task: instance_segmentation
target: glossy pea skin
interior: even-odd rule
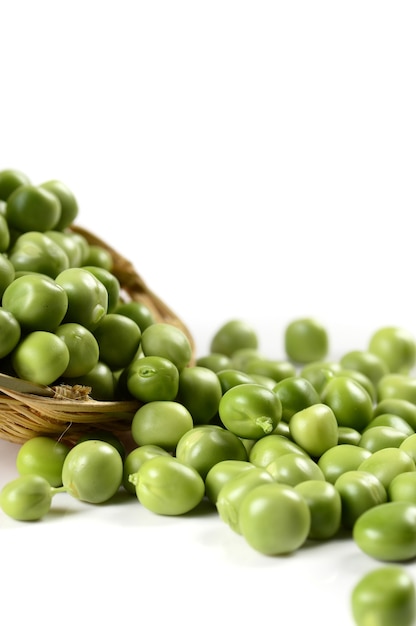
[[[339,444],[329,449],[321,455],[317,462],[325,477],[326,481],[334,484],[339,477],[346,472],[357,469],[364,459],[368,458],[372,455],[370,451],[357,445],[351,444]]]
[[[233,460],[248,461],[248,455],[245,447],[241,440],[233,433],[217,425],[208,425],[197,425],[181,437],[176,448],[176,458],[180,461],[193,467],[197,470],[204,480],[210,469],[217,463],[224,460]]]
[[[368,425],[363,431],[364,432],[369,429],[373,427],[380,426],[388,426],[396,429],[409,436],[415,433],[415,431],[409,424],[406,420],[399,416],[391,413],[381,413],[372,418],[372,419]]]
[[[0,507],[6,515],[18,521],[37,521],[44,517],[50,510],[53,492],[51,486],[46,479],[40,476],[32,474],[29,474],[20,476],[6,484],[0,493]]]
[[[300,376],[289,376],[278,382],[273,388],[274,393],[279,397],[282,405],[282,419],[288,422],[293,414],[312,405],[320,403],[320,396],[310,381]]]
[[[415,339],[411,333],[406,329],[393,326],[378,328],[369,339],[368,350],[376,355],[386,363],[390,373],[402,373],[406,374],[412,369],[415,364],[416,356],[416,348]]]
[[[8,310],[0,306],[0,359],[10,354],[17,345],[21,336],[21,328],[15,316]]]
[[[100,359],[108,365],[113,370],[121,369],[128,366],[133,360],[136,355],[140,345],[141,337],[141,331],[134,321],[124,316],[114,313],[106,313],[96,326],[93,331],[99,346]]]
[[[7,200],[6,211],[7,220],[10,226],[20,232],[37,231],[43,232],[55,228],[61,216],[61,206],[58,199],[53,193],[42,187],[29,184],[21,185],[10,194]]]
[[[67,255],[60,245],[59,245],[44,233],[35,231],[30,231],[19,235],[12,246],[9,252],[9,259],[12,263],[16,272],[35,272],[46,275],[52,278],[56,278],[58,274],[69,268],[69,260]]]
[[[85,374],[77,377],[77,383],[83,385],[91,387],[90,396],[93,400],[106,401],[111,401],[115,399],[115,389],[116,385],[113,373],[108,365],[99,360],[95,366]],[[69,385],[74,382],[69,379]]]
[[[304,456],[308,456],[306,452],[298,445],[285,436],[283,435],[272,433],[272,434],[258,440],[254,444],[251,448],[249,454],[249,461],[258,467],[267,467],[268,465],[286,454],[295,453]]]
[[[232,460],[224,460],[215,464],[208,472],[205,478],[205,494],[210,502],[215,505],[221,488],[230,480],[241,473],[253,468],[256,466],[248,461]]]
[[[160,455],[146,461],[140,468],[137,473],[132,475],[130,479],[135,485],[137,498],[142,505],[149,510],[159,515],[182,515],[194,509],[203,500],[205,489],[204,481],[195,468],[179,461],[174,457]]]
[[[350,378],[361,385],[367,392],[371,399],[374,404],[377,400],[377,391],[376,386],[366,375],[361,372],[357,370],[341,368],[337,373],[336,376],[345,376]]]
[[[342,503],[340,495],[334,485],[328,482],[319,480],[308,480],[298,484],[293,488],[304,498],[308,505],[311,515],[311,524],[308,538],[312,540],[324,541],[330,539],[335,536],[341,527],[342,507]]]
[[[385,361],[378,355],[367,350],[352,350],[345,353],[340,359],[340,365],[346,369],[357,370],[363,374],[376,386],[380,378],[389,372],[389,369]]]
[[[12,192],[22,185],[29,185],[30,181],[29,177],[22,171],[15,169],[11,168],[9,169],[5,169],[0,171],[0,200],[6,201]]]
[[[389,447],[373,452],[370,457],[362,462],[358,469],[374,474],[382,483],[387,490],[391,481],[396,475],[406,471],[412,471],[416,469],[415,461],[400,447]]]
[[[361,432],[353,428],[344,426],[339,426],[338,431],[338,444],[345,444],[358,445],[361,437]]]
[[[353,538],[358,547],[368,556],[381,561],[408,561],[416,557],[416,504],[400,501],[382,503],[364,512],[357,520],[353,528]]]
[[[68,366],[70,357],[68,348],[63,340],[53,333],[45,331],[34,331],[23,337],[11,354],[12,365],[18,377],[25,380],[42,385],[49,385],[56,381],[63,373]]]
[[[322,403],[318,403],[296,412],[290,419],[289,424],[290,434],[295,442],[311,456],[319,458],[324,452],[338,443],[338,424],[333,410],[328,406]]]
[[[21,276],[17,278],[4,290],[2,305],[13,314],[25,332],[36,330],[54,331],[62,321],[67,311],[68,301],[66,292],[50,277],[36,273]]]
[[[127,492],[132,495],[136,495],[136,487],[129,479],[130,476],[137,473],[142,464],[148,460],[157,456],[171,456],[169,452],[160,446],[149,444],[145,444],[131,450],[124,459],[122,485]]]
[[[407,455],[411,457],[415,464],[416,466],[416,433],[407,437],[400,445],[400,449],[406,453]]]
[[[179,385],[179,372],[176,366],[172,361],[160,356],[146,356],[144,357],[139,357],[131,362],[126,372],[127,387],[132,396],[142,402],[149,402],[159,400],[171,401],[175,399],[178,393]]]
[[[416,377],[410,376],[406,374],[398,373],[390,373],[381,378],[377,386],[377,394],[380,401],[387,399],[397,398],[406,400],[416,405]]]
[[[407,435],[394,427],[380,425],[382,426],[375,426],[364,431],[362,434],[360,441],[360,446],[367,449],[372,453],[385,448],[395,447],[399,448],[401,444],[407,437]]]
[[[120,291],[121,287],[118,278],[108,270],[104,268],[91,265],[83,265],[82,268],[92,273],[103,285],[107,289],[108,298],[107,313],[115,313],[120,299]]]
[[[327,331],[319,321],[312,318],[300,318],[294,320],[287,325],[284,331],[284,340],[285,352],[292,361],[303,364],[319,361],[325,358],[328,352],[329,344],[329,339]]]
[[[92,333],[82,325],[75,323],[66,323],[59,326],[54,333],[67,345],[69,353],[69,362],[62,376],[72,378],[78,378],[87,374],[97,365],[100,355],[98,342]]]
[[[245,372],[250,375],[255,375],[265,377],[276,383],[288,377],[293,377],[296,373],[296,368],[290,361],[273,359],[262,357],[255,357],[250,359],[245,368]]]
[[[400,474],[393,478],[388,487],[388,494],[390,501],[403,501],[416,504],[416,471],[408,471]]]
[[[119,302],[114,311],[120,315],[124,315],[135,321],[142,332],[149,326],[156,322],[153,314],[149,307],[140,301],[134,300],[136,301]]]
[[[246,373],[236,369],[232,368],[226,368],[217,372],[217,376],[220,382],[222,393],[223,394],[231,388],[237,385],[247,383],[253,383],[254,379]]]
[[[220,401],[222,397],[222,388],[218,377],[215,372],[207,368],[200,366],[190,366],[183,369],[179,375],[179,382],[177,400],[183,404],[191,414],[195,424],[208,424],[217,414]]]
[[[235,386],[224,393],[220,401],[218,410],[221,421],[228,430],[240,437],[256,440],[272,432],[280,421],[282,411],[280,399],[270,390],[254,382]]]
[[[76,239],[68,233],[56,230],[45,231],[45,235],[61,247],[67,256],[69,263],[69,267],[79,267],[82,263],[82,251],[81,247]]]
[[[220,489],[216,502],[216,507],[220,517],[234,532],[241,534],[239,519],[239,510],[244,497],[248,494],[251,489],[260,485],[274,482],[272,477],[265,469],[253,467],[250,471],[244,471],[238,475],[232,478]]]
[[[123,474],[123,463],[119,451],[112,445],[104,441],[91,439],[76,444],[67,455],[64,461],[62,472],[62,483],[68,493],[79,500],[95,504],[106,502],[115,495],[121,485]]]
[[[15,270],[13,265],[9,259],[3,254],[0,254],[0,298],[2,297],[6,288],[11,284],[15,277]]]
[[[58,220],[54,227],[57,230],[62,230],[71,225],[77,217],[79,212],[79,209],[77,201],[74,195],[67,185],[58,180],[49,180],[39,185],[39,187],[45,189],[54,195],[59,200],[60,208],[60,215]]]
[[[183,331],[179,328],[167,323],[159,322],[150,326],[143,331],[141,339],[141,346],[144,356],[159,356],[171,361],[177,368],[179,372],[190,363],[192,356],[192,347],[190,341]]]
[[[327,383],[321,394],[321,401],[331,407],[336,417],[339,426],[344,426],[351,427],[360,431],[364,429],[372,419],[373,403],[369,393],[359,383],[347,376],[341,376],[337,375]]]
[[[60,487],[62,484],[62,470],[64,461],[67,455],[70,450],[70,446],[60,441],[56,441],[50,437],[42,436],[36,436],[29,439],[22,444],[19,449],[16,458],[16,466],[17,470],[20,475],[34,474],[42,477],[47,480],[52,487]]]
[[[303,366],[299,373],[300,376],[310,382],[320,396],[327,383],[337,374],[341,366],[337,363],[318,361],[316,362],[312,362]]]
[[[351,610],[356,626],[410,626],[414,625],[415,615],[416,595],[414,582],[412,576],[402,567],[389,565],[372,569],[363,575],[353,587],[351,595]]]
[[[342,526],[350,531],[356,522],[364,512],[387,501],[387,492],[384,486],[378,478],[369,472],[357,469],[348,471],[338,477],[334,484],[341,497],[342,505]]]
[[[174,451],[181,437],[193,428],[193,421],[192,416],[188,409],[181,402],[171,401],[155,401],[151,402],[147,402],[136,411],[133,417],[131,425],[131,433],[134,440],[138,446],[149,445],[149,444],[161,447],[168,451]]]
[[[196,365],[203,367],[206,367],[217,373],[223,370],[231,369],[231,361],[230,357],[220,353],[213,353],[211,354],[206,354],[197,358],[196,361]]]
[[[401,398],[388,398],[379,401],[374,408],[373,415],[373,419],[379,415],[388,414],[395,415],[405,420],[414,431],[416,431],[416,405],[408,400],[405,400]]]
[[[271,474],[275,481],[287,485],[294,486],[306,480],[317,480],[324,481],[325,479],[322,471],[314,460],[307,456],[296,453],[289,453],[273,461],[266,466],[267,471]]]
[[[210,353],[220,353],[230,357],[238,350],[244,349],[257,350],[258,346],[258,337],[256,332],[252,326],[246,321],[237,319],[233,319],[228,321],[218,328],[211,340],[210,345]]]
[[[84,260],[84,265],[90,265],[96,267],[100,267],[108,271],[111,271],[113,267],[113,261],[112,256],[109,250],[100,245],[96,244],[89,244],[86,253]]]
[[[305,500],[296,490],[289,486],[276,483],[268,483],[253,488],[247,493],[240,506],[239,513],[239,523],[242,536],[253,549],[263,554],[273,556],[291,554],[300,548],[306,541],[310,530],[311,520],[310,510]]]
[[[94,330],[106,314],[108,307],[108,294],[103,284],[90,272],[81,268],[68,268],[57,275],[55,279],[57,283],[66,291],[68,298],[68,307],[67,312],[63,321],[79,323],[84,326],[89,330]]]

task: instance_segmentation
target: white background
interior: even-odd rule
[[[14,167],[27,173],[35,184],[56,177],[72,188],[80,205],[79,223],[100,235],[133,262],[150,286],[182,317],[195,337],[198,354],[205,353],[216,327],[232,317],[246,319],[257,329],[264,353],[281,358],[283,328],[291,318],[307,315],[318,317],[329,329],[332,357],[347,349],[364,348],[375,327],[394,324],[416,332],[414,228],[416,145],[416,8],[413,2],[231,1],[44,1],[0,1],[1,116],[0,169]],[[359,574],[375,565],[347,541],[315,548],[285,559],[268,559],[255,554],[212,515],[173,520],[156,518],[131,505],[92,508],[69,503],[63,495],[56,514],[40,524],[20,525],[0,516],[0,564],[3,612],[11,611],[8,624],[31,622],[45,624],[95,621],[105,624],[152,619],[152,623],[272,623],[350,626],[349,593]],[[15,446],[1,443],[0,482],[14,475]]]

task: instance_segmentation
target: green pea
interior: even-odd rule
[[[222,386],[216,373],[209,369],[201,366],[190,366],[183,369],[179,375],[179,383],[177,399],[180,402],[187,408],[191,415],[195,424],[204,424],[208,423],[217,415],[220,401],[222,397]]]
[[[321,401],[332,409],[339,425],[350,427],[360,431],[368,425],[372,418],[373,406],[372,400],[368,392],[359,383],[347,376],[340,376],[338,375],[329,381],[323,390],[321,396]]]
[[[111,432],[110,431],[98,428],[94,428],[94,429],[83,434],[77,441],[77,445],[83,441],[96,440],[103,441],[108,443],[112,445],[119,453],[123,461],[124,461],[126,454],[126,449],[124,444],[121,440],[120,437]]]
[[[49,512],[51,505],[53,489],[47,480],[41,476],[30,474],[20,476],[6,484],[0,493],[0,506],[4,513],[10,517],[18,521],[35,521],[39,520]]]
[[[393,478],[388,487],[388,496],[391,501],[404,501],[416,504],[416,471],[408,471],[400,474]]]
[[[231,388],[237,385],[247,383],[253,383],[254,379],[246,373],[236,369],[230,368],[225,369],[217,371],[217,376],[220,382],[222,393],[223,394]]]
[[[230,367],[243,372],[245,371],[250,360],[254,358],[258,358],[261,355],[256,347],[242,347],[234,349],[229,357],[231,362],[229,366]]]
[[[396,429],[409,436],[415,433],[415,431],[409,424],[406,420],[397,415],[389,413],[381,413],[372,418],[372,419],[368,425],[363,431],[363,432],[374,427],[384,426],[388,426]]]
[[[289,428],[294,441],[296,443],[309,454],[313,457],[320,457],[324,452],[338,443],[338,425],[337,420],[333,411],[330,407],[322,403],[318,403],[296,412],[290,419]]]
[[[190,411],[182,404],[175,401],[154,401],[146,403],[137,410],[133,417],[131,425],[131,434],[136,444],[140,446],[149,444],[161,447],[169,451],[174,451],[181,437],[193,428],[193,421]]]
[[[100,245],[93,244],[89,244],[83,265],[88,266],[100,267],[108,271],[112,271],[113,267],[113,259],[111,254],[109,250]]]
[[[92,332],[81,325],[76,323],[61,324],[56,330],[55,333],[67,346],[69,353],[69,362],[62,376],[72,378],[83,376],[87,374],[97,365],[100,356],[98,343]]]
[[[289,421],[293,414],[309,406],[320,403],[320,396],[310,381],[300,376],[291,376],[283,379],[276,384],[273,389],[274,393],[279,397],[282,405],[282,420]]]
[[[0,171],[0,200],[6,201],[13,191],[14,191],[19,187],[23,185],[29,185],[30,181],[29,177],[24,173],[19,170],[15,169],[5,169]]]
[[[57,230],[62,230],[69,226],[74,222],[78,215],[79,211],[77,200],[71,190],[63,183],[57,180],[50,180],[41,184],[40,187],[52,193],[59,200],[60,208],[60,216],[54,227]]]
[[[69,267],[79,267],[82,263],[83,260],[81,247],[75,238],[66,232],[55,230],[45,231],[45,235],[56,243],[64,252],[68,258]]]
[[[61,206],[59,201],[55,195],[46,189],[39,186],[35,186],[30,184],[25,184],[17,187],[7,198],[6,215],[9,225],[20,232],[37,231],[43,232],[55,228],[61,216]]]
[[[329,347],[329,340],[327,331],[319,321],[311,318],[300,318],[294,320],[287,325],[284,331],[284,344],[286,353],[290,359],[297,363],[304,364],[322,360],[326,357]]]
[[[389,373],[389,369],[385,361],[378,355],[367,350],[353,350],[344,354],[340,359],[340,363],[343,368],[360,372],[370,380],[375,387],[378,382],[385,374]]]
[[[99,347],[100,360],[106,363],[113,370],[121,369],[128,366],[134,359],[140,346],[141,336],[141,331],[134,321],[124,316],[114,313],[106,313],[98,323],[93,331]]]
[[[259,485],[274,482],[272,477],[265,469],[253,467],[250,471],[245,471],[230,479],[220,490],[216,502],[216,507],[220,517],[234,532],[241,534],[239,520],[239,510],[244,497],[248,494],[250,490]]]
[[[78,323],[84,326],[89,330],[94,330],[107,313],[108,303],[108,294],[103,284],[90,272],[81,268],[68,268],[57,275],[55,279],[57,283],[64,289],[68,297],[68,308],[63,322],[73,322]]]
[[[127,370],[127,388],[133,397],[143,402],[162,400],[168,401],[173,400],[177,397],[179,386],[179,372],[175,364],[166,358],[159,356],[147,356],[134,359],[129,366]]]
[[[363,460],[372,456],[370,451],[357,445],[351,444],[338,444],[323,453],[317,462],[325,477],[326,481],[334,484],[341,475],[352,470],[357,470]]]
[[[2,297],[6,288],[11,284],[15,277],[15,270],[13,265],[9,259],[3,254],[0,254],[0,298]]]
[[[275,481],[287,485],[294,486],[306,480],[325,480],[324,474],[316,462],[308,456],[299,454],[295,452],[286,454],[274,460],[266,466],[266,470],[271,474]]]
[[[56,441],[50,437],[44,436],[36,436],[29,439],[22,444],[19,449],[16,458],[16,467],[20,475],[34,474],[42,477],[47,480],[52,487],[60,487],[62,484],[62,470],[64,461],[70,449],[70,446],[60,441]]]
[[[196,365],[203,367],[206,367],[217,373],[224,370],[231,370],[231,358],[227,356],[220,353],[214,353],[201,356],[196,359]]]
[[[257,383],[248,383],[235,386],[229,389],[221,398],[218,410],[221,421],[228,430],[241,437],[249,439],[258,439],[272,432],[280,421],[282,409],[280,400],[272,391]]]
[[[278,360],[262,357],[254,357],[248,361],[244,371],[250,375],[258,375],[270,379],[274,384],[286,378],[295,376],[296,370],[294,366],[291,362],[283,360]]]
[[[358,469],[372,473],[380,480],[387,490],[391,481],[396,475],[406,471],[412,471],[416,469],[415,461],[400,447],[387,447],[373,452],[371,456],[362,462]]]
[[[406,374],[396,373],[386,374],[383,378],[380,379],[377,388],[377,393],[380,401],[387,399],[400,398],[398,399],[406,400],[416,405],[416,377],[410,376]]]
[[[121,286],[117,277],[108,270],[104,268],[91,265],[87,265],[83,264],[82,268],[92,273],[103,285],[106,289],[108,297],[107,313],[116,313],[115,309],[117,308],[119,302]],[[139,327],[135,321],[137,327],[141,330],[140,325]]]
[[[415,364],[416,360],[416,346],[415,339],[409,331],[403,328],[391,326],[393,327],[384,327],[377,330],[371,336],[369,341],[368,350],[376,355],[385,362],[388,368],[390,373],[409,373]]]
[[[376,387],[370,379],[366,375],[361,372],[357,370],[343,368],[337,372],[336,376],[346,376],[354,380],[362,386],[368,393],[373,403],[377,402],[377,392]]]
[[[387,493],[386,489],[378,477],[369,472],[358,469],[345,472],[337,478],[334,485],[340,495],[342,503],[342,526],[350,531],[356,522],[366,511],[387,501]]]
[[[385,448],[400,447],[401,443],[407,438],[407,435],[394,427],[380,425],[382,426],[374,426],[365,430],[362,434],[360,441],[360,446],[368,450],[372,453]]]
[[[10,243],[11,239],[9,227],[5,216],[0,214],[0,252],[4,253],[8,250]]]
[[[168,323],[158,322],[150,326],[143,331],[141,339],[141,346],[144,356],[157,356],[165,358],[171,361],[180,371],[185,367],[189,365],[192,357],[192,347],[189,339],[181,329]]]
[[[358,547],[366,554],[375,559],[383,561],[408,561],[416,557],[416,504],[400,501],[393,501],[380,504],[364,512],[357,520],[353,528],[353,538]]]
[[[9,255],[9,259],[13,265],[16,272],[34,272],[47,275],[52,278],[56,278],[58,274],[69,268],[69,258],[60,245],[59,245],[43,232],[29,231],[19,235],[11,248]]]
[[[236,460],[223,460],[212,466],[205,478],[205,494],[210,502],[216,506],[218,495],[222,487],[230,480],[241,473],[253,468],[256,466],[248,461]]]
[[[183,463],[190,465],[198,471],[204,480],[210,469],[217,463],[224,460],[233,460],[248,461],[248,455],[245,447],[241,440],[233,433],[217,425],[208,424],[196,426],[181,437],[177,445],[176,452],[176,458]]]
[[[13,349],[17,346],[21,336],[21,328],[15,316],[8,310],[0,306],[0,358],[3,358],[11,353]]]
[[[400,450],[404,451],[414,462],[416,466],[416,433],[407,437],[400,445]]]
[[[234,319],[226,322],[216,331],[211,340],[210,349],[210,353],[220,353],[230,357],[238,350],[245,349],[254,350],[258,350],[258,337],[256,332],[249,323],[242,320]]]
[[[136,495],[136,487],[129,479],[130,475],[137,473],[142,464],[148,460],[156,456],[170,456],[169,452],[159,446],[150,444],[145,444],[133,449],[126,455],[123,466],[123,473],[122,484],[125,490],[132,495]]]
[[[341,497],[335,486],[328,482],[319,480],[306,480],[296,485],[294,488],[306,501],[310,511],[311,517],[311,524],[308,538],[312,540],[327,540],[335,536],[341,527],[342,505]]]
[[[410,626],[414,625],[415,615],[416,595],[414,581],[410,574],[402,567],[389,565],[373,569],[361,576],[353,588],[351,595],[351,608],[353,617],[357,626]]]
[[[320,395],[327,384],[339,371],[340,367],[338,363],[320,361],[312,362],[304,366],[300,369],[299,375],[310,382],[318,394]]]
[[[138,500],[145,508],[159,515],[182,515],[194,509],[203,500],[205,489],[204,482],[197,470],[173,457],[160,455],[146,461],[139,469],[137,473],[129,476],[135,487]]]
[[[92,387],[89,396],[95,400],[104,401],[111,401],[115,399],[115,380],[114,375],[110,368],[104,363],[99,360],[95,366],[85,374],[77,377],[77,384]],[[69,381],[69,384],[73,384],[73,381]]]
[[[153,314],[149,307],[142,302],[135,300],[137,301],[119,302],[114,311],[120,315],[124,315],[135,321],[142,332],[149,326],[156,322]]]
[[[69,452],[64,461],[62,472],[62,482],[67,492],[73,497],[86,502],[96,504],[106,502],[115,495],[121,485],[123,474],[123,462],[117,449],[107,442],[93,439],[76,444]]]
[[[345,426],[338,426],[338,444],[347,444],[358,445],[361,437],[361,433],[357,430],[353,428]]]
[[[309,508],[304,498],[292,487],[276,483],[269,483],[256,486],[248,492],[240,505],[239,514],[239,521],[241,534],[250,546],[255,550],[266,555],[284,555],[293,553],[303,546],[309,535],[311,523],[311,516]]]
[[[273,433],[256,441],[249,452],[249,461],[258,467],[266,467],[272,462],[286,454],[295,453],[303,456],[307,456],[306,452],[298,445],[283,435]]]
[[[375,417],[382,414],[393,414],[405,420],[414,431],[416,431],[416,404],[402,398],[386,398],[386,399],[379,401],[374,408],[373,415]]]
[[[12,365],[18,377],[22,379],[43,385],[49,385],[56,381],[63,373],[68,366],[70,357],[68,348],[63,340],[55,334],[45,331],[34,331],[24,337],[18,344],[11,355]]]

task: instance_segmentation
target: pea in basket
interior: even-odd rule
[[[35,436],[43,435],[74,442],[82,436],[95,430],[105,430],[118,436],[128,435],[132,417],[142,403],[139,395],[130,393],[124,376],[133,357],[141,355],[141,341],[145,326],[162,326],[173,330],[184,341],[190,362],[194,348],[193,340],[188,328],[161,298],[156,295],[137,272],[133,264],[96,235],[76,224],[77,206],[72,193],[61,183],[54,181],[35,186],[17,170],[3,170],[0,174],[0,285],[2,292],[0,327],[0,347],[3,351],[0,356],[0,439],[20,444]],[[127,357],[119,336],[101,334],[95,329],[84,329],[89,339],[82,347],[82,333],[68,334],[73,324],[82,330],[82,316],[87,314],[88,293],[83,306],[82,296],[71,294],[71,284],[59,285],[59,278],[74,269],[86,271],[106,292],[108,306],[113,297],[111,312],[120,314],[128,323],[124,331],[130,353]],[[52,248],[73,244],[73,240],[84,246],[88,253],[81,266],[70,264],[57,272],[47,273],[43,265],[45,241],[52,263],[57,262],[51,253]],[[65,364],[51,380],[39,380],[42,362],[57,368],[62,354],[55,352],[55,344],[45,345],[42,352],[37,351],[37,342],[46,336],[65,345]],[[30,304],[42,299],[34,277],[41,277],[46,290],[52,289],[45,297],[44,308],[38,301],[39,319],[43,320],[48,307],[48,316],[60,320],[56,327],[34,322]],[[79,297],[80,321],[65,316],[59,309],[59,297],[53,296],[56,281],[70,302]],[[103,391],[98,381],[96,393],[94,373],[98,367],[104,368],[111,380],[110,389]],[[66,222],[56,227],[56,211],[67,208]],[[119,362],[116,357],[107,363],[101,358],[107,351],[110,355],[125,354]],[[74,365],[70,357],[71,341],[78,346],[74,350],[78,350]],[[144,326],[139,327],[135,305],[139,306]],[[104,282],[110,274],[113,283]],[[71,252],[69,247],[65,252],[70,257]],[[31,317],[32,328],[26,318]],[[109,306],[102,318],[110,311]],[[93,250],[97,257],[91,257]]]

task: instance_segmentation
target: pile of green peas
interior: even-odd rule
[[[356,624],[410,626],[415,620],[415,585],[401,563],[416,558],[416,378],[412,375],[416,362],[416,339],[405,329],[393,326],[376,329],[363,349],[348,351],[335,361],[329,359],[330,345],[327,330],[315,318],[297,318],[284,328],[284,358],[272,359],[263,355],[255,329],[238,318],[224,323],[212,337],[208,353],[194,358],[188,337],[176,327],[156,322],[145,305],[121,302],[118,282],[111,272],[111,260],[105,251],[91,246],[69,229],[78,212],[75,196],[57,180],[35,186],[17,170],[0,171],[0,371],[43,384],[75,383],[89,385],[95,399],[133,398],[139,403],[131,422],[131,447],[107,430],[94,430],[74,443],[43,436],[32,437],[20,447],[16,460],[17,477],[0,492],[0,508],[12,518],[21,521],[40,520],[48,514],[56,494],[63,492],[86,503],[97,504],[111,500],[120,490],[157,515],[182,516],[206,501],[225,524],[258,553],[276,557],[300,551],[309,542],[327,542],[347,533],[365,555],[381,564],[358,582],[351,594],[351,612]]]

